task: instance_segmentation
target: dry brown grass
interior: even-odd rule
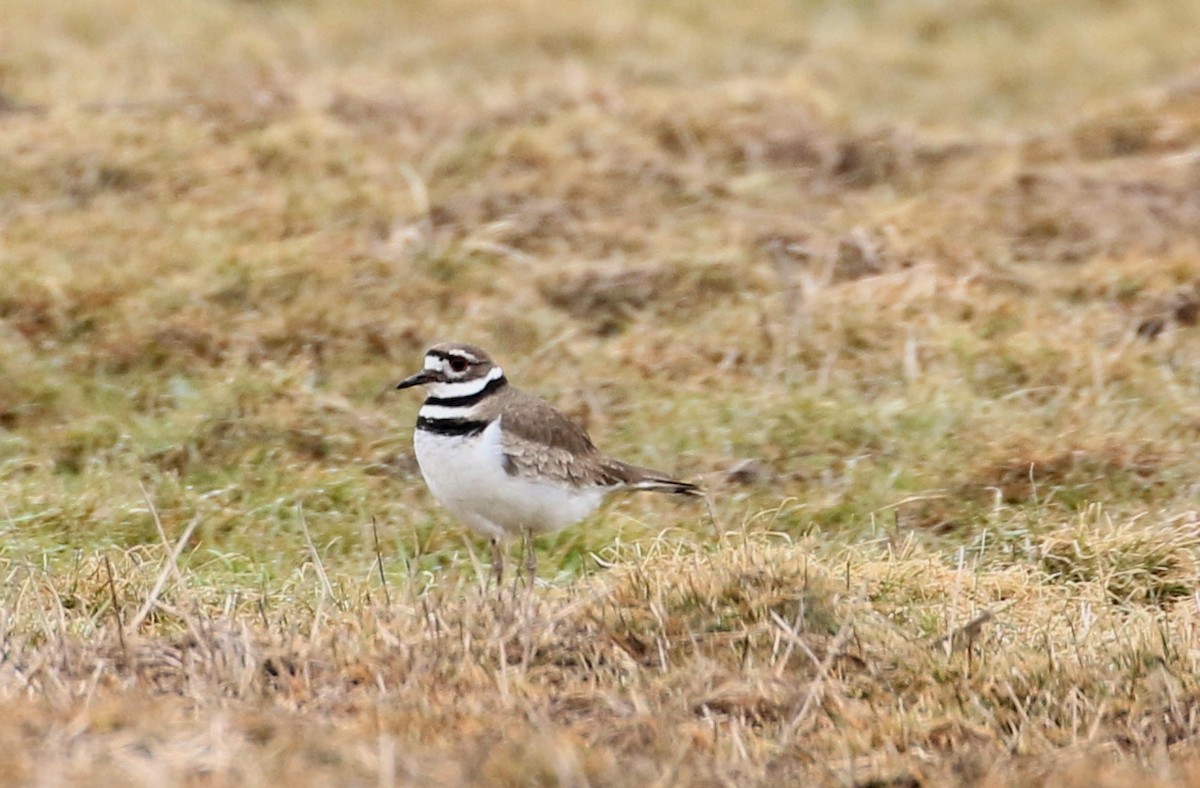
[[[481,591],[470,580],[383,588],[364,580],[346,582],[329,598],[312,577],[276,597],[212,599],[179,583],[155,612],[150,637],[117,634],[104,563],[85,559],[66,576],[10,564],[7,583],[17,591],[8,616],[35,624],[8,632],[0,686],[6,694],[5,773],[20,780],[159,781],[276,782],[282,779],[508,784],[621,784],[660,779],[683,784],[789,782],[1023,784],[1032,779],[1099,779],[1114,784],[1135,774],[1169,782],[1196,776],[1188,754],[1196,709],[1197,604],[1189,585],[1175,602],[1140,592],[1156,583],[1190,584],[1198,523],[1193,520],[1137,530],[1082,527],[1073,545],[1058,537],[1037,547],[1048,571],[1029,565],[990,566],[964,554],[956,567],[912,543],[858,547],[817,562],[812,544],[733,533],[715,550],[662,540],[607,553],[612,569],[557,589]],[[113,568],[118,609],[128,622],[160,567],[144,553],[130,553]],[[1148,584],[1120,564],[1123,550],[1137,552],[1150,542],[1165,558]],[[1116,602],[1111,584],[1121,576],[1134,593]]]
[[[0,31],[0,620],[0,772],[14,782],[657,784],[1186,784],[1200,779],[1195,760],[1200,400],[1200,2],[822,2],[403,3],[201,0],[172,4],[8,1]],[[432,341],[452,337],[492,347],[515,378],[580,417],[605,449],[706,482],[723,535],[696,509],[638,497],[541,544],[544,585],[530,595],[481,591],[474,548],[423,491],[408,444],[415,402],[387,391]]]

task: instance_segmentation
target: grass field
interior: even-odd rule
[[[236,0],[4,0],[0,29],[0,779],[13,784],[380,785],[1184,785],[1200,778],[1200,0],[750,0],[728,3]],[[513,379],[578,417],[607,452],[705,484],[712,508],[650,496],[624,498],[590,521],[541,541],[538,588],[485,588],[487,546],[471,540],[425,492],[409,446],[419,395],[391,390],[435,340],[467,340],[491,349]]]

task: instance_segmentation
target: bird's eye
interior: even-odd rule
[[[464,372],[468,366],[468,362],[465,358],[454,356],[449,359],[449,365],[452,371],[457,372]]]

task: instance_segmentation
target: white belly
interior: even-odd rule
[[[418,430],[414,433],[414,448],[422,474],[432,494],[443,506],[472,529],[488,537],[499,538],[520,534],[525,527],[537,532],[552,532],[583,519],[599,507],[607,491],[604,487],[577,488],[511,476],[504,470],[499,420],[489,425],[481,434],[465,437],[437,435]]]

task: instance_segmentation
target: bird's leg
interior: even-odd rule
[[[524,537],[524,567],[527,573],[528,587],[532,589],[535,583],[537,572],[537,557],[534,549],[532,529],[526,528],[523,533]]]
[[[492,574],[498,591],[502,584],[504,568],[504,552],[501,539],[498,537],[491,538],[491,548]]]

